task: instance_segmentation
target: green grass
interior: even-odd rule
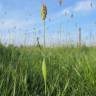
[[[81,48],[66,48],[60,47],[62,48],[46,48],[45,51],[46,60],[47,70],[47,96],[96,96],[96,48],[85,48],[87,47]],[[42,64],[43,58],[42,53],[40,49],[35,47],[26,48],[22,47],[19,48],[11,46],[7,47],[0,45],[0,96],[44,96],[45,92],[44,87],[45,89],[42,73]]]

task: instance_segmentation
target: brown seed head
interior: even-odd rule
[[[47,15],[47,8],[45,4],[43,4],[41,10],[41,14],[42,20],[45,20]]]

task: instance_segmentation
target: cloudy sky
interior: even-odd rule
[[[46,21],[46,42],[48,45],[51,44],[57,44],[64,43],[68,41],[68,38],[70,38],[71,42],[75,42],[77,39],[77,33],[79,26],[82,30],[82,41],[84,41],[84,43],[86,39],[87,44],[90,40],[90,38],[94,41],[96,33],[96,0],[62,0],[64,1],[62,5],[60,6],[58,0],[46,0],[47,10],[48,8],[48,13]],[[0,0],[0,38],[3,43],[14,43],[15,45],[26,44],[28,45],[36,43],[36,38],[39,37],[40,41],[40,43],[43,43],[43,30],[41,17],[40,13],[42,0]],[[90,36],[91,35],[93,36]]]

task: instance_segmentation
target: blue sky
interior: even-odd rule
[[[51,44],[57,44],[61,42],[62,44],[68,41],[69,35],[70,33],[70,38],[72,42],[75,42],[77,39],[77,35],[78,27],[81,27],[82,29],[82,41],[88,40],[85,42],[89,43],[90,35],[91,33],[92,35],[91,41],[93,42],[95,38],[96,28],[96,0],[64,0],[62,6],[59,5],[58,0],[46,0],[47,10],[48,8],[48,13],[46,21],[46,42],[49,46],[49,42]],[[5,43],[14,43],[15,45],[26,44],[28,45],[36,43],[36,38],[39,37],[40,39],[40,43],[43,43],[43,33],[42,22],[40,13],[42,0],[0,0],[0,37],[2,42]],[[60,31],[61,33],[61,40],[60,37]]]

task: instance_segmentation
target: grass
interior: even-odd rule
[[[56,48],[47,48],[43,51],[45,51],[46,58],[47,72],[47,91],[46,96],[96,96],[96,48],[89,48],[85,47],[79,48],[62,48],[64,47],[59,48],[60,47]],[[45,89],[44,82],[42,75],[42,63],[43,59],[42,54],[40,49],[35,47],[22,47],[18,48],[13,46],[4,47],[3,45],[0,45],[0,96],[44,96],[45,92],[44,87]]]

